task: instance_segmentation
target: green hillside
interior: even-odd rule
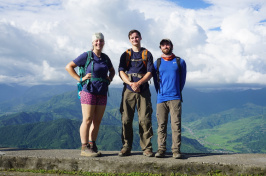
[[[19,112],[21,113],[16,113],[8,115],[4,115],[0,116],[0,127],[3,126],[15,125],[22,124],[33,123],[40,122],[44,122],[54,120],[54,115],[51,113],[33,112],[27,112],[29,113],[23,112]]]
[[[184,91],[184,97],[182,121],[182,151],[190,153],[193,152],[227,152],[250,153],[266,153],[265,145],[265,120],[266,109],[265,96],[266,89],[238,92],[220,91],[222,92],[203,93],[190,89]],[[76,91],[66,91],[69,87],[64,89],[65,93],[61,92],[57,89],[62,87],[37,86],[26,90],[22,96],[0,102],[0,130],[1,134],[0,145],[10,147],[14,146],[19,147],[42,148],[75,148],[79,147],[79,136],[78,131],[81,118],[82,119],[80,103]],[[121,148],[121,116],[119,110],[122,92],[122,88],[110,88],[106,110],[102,121],[100,133],[98,139],[99,148],[103,150],[117,150]],[[156,95],[151,87],[153,111],[152,119],[154,134],[152,141],[154,150],[157,150],[157,142]],[[134,137],[133,150],[140,150],[139,144],[137,111],[135,112],[134,125]],[[169,123],[168,128],[167,147],[169,152],[171,148],[171,131]],[[49,141],[41,134],[46,134],[46,136],[55,136],[54,140],[44,143],[44,141]],[[57,130],[62,128],[66,130],[61,133]],[[74,134],[70,133],[69,130],[77,132]],[[43,91],[42,94],[38,94],[38,90]],[[66,128],[60,126],[65,123]],[[65,141],[72,141],[72,145]],[[59,121],[63,122],[60,125]]]
[[[47,122],[43,122],[20,125],[14,125],[2,127],[0,129],[0,142],[1,140],[0,147],[13,147],[24,148],[47,149],[75,149],[80,147],[80,143],[79,128],[81,121],[75,120],[65,119],[61,118],[63,119],[59,119]],[[99,150],[119,151],[122,147],[121,136],[121,126],[105,125],[101,125],[97,141]],[[181,151],[187,153],[198,153],[207,152],[207,150],[195,140],[183,137]],[[133,150],[141,150],[139,144],[139,138],[137,133],[138,129],[135,129],[134,139],[133,146]],[[154,150],[157,150],[156,141],[157,137],[156,134],[153,138],[153,142]],[[169,139],[171,139],[169,135],[168,144],[171,145]]]
[[[61,119],[48,122],[33,123],[31,124],[18,125],[2,127],[0,129],[1,137],[0,135],[1,147],[7,147],[30,148],[40,148],[44,149],[53,148],[61,148],[65,149],[76,148],[79,146],[80,142],[79,138],[77,137],[79,134],[77,130],[80,122],[72,120],[66,119]]]
[[[40,104],[49,100],[54,96],[66,93],[75,89],[73,86],[65,85],[41,85],[29,87],[24,87],[17,85],[12,86],[8,86],[0,85],[0,115],[2,114],[18,112],[24,111],[28,111],[29,106]]]
[[[211,115],[211,116],[203,118],[203,120],[198,120],[194,122],[188,123],[185,126],[185,130],[184,135],[190,138],[197,139],[202,145],[215,151],[227,152],[248,153],[266,153],[266,136],[265,132],[266,126],[265,120],[266,122],[266,107],[257,106],[255,105],[249,104],[242,107]]]

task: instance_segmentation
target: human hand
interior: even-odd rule
[[[140,92],[139,86],[141,86],[136,82],[132,82],[130,86],[131,86],[132,90],[136,92]]]
[[[136,92],[140,92],[140,88],[139,87],[134,91]]]
[[[106,79],[110,81],[108,82],[112,82],[112,81],[108,75],[106,78]]]
[[[91,78],[92,76],[92,74],[91,73],[87,73],[82,79],[82,81],[84,81]]]

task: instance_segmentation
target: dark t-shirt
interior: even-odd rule
[[[141,48],[141,51],[137,52],[134,52],[131,48],[131,58],[129,59],[139,59],[139,61],[130,61],[128,67],[126,64],[126,52],[125,52],[121,55],[119,67],[118,71],[123,71],[128,73],[128,74],[132,73],[147,74],[145,73],[150,72],[152,73],[154,68],[153,63],[153,58],[152,54],[148,51],[147,56],[147,68],[144,64],[142,60],[142,51],[146,48]],[[141,92],[149,88],[149,87],[148,83],[145,83],[140,86],[140,90]],[[132,82],[136,82],[140,80],[140,78],[134,77],[132,77]],[[133,91],[129,85],[126,85],[126,86],[129,90]]]
[[[91,70],[91,66],[92,62],[91,61],[86,70],[86,74],[88,73],[92,73],[95,78],[102,78],[106,79],[107,77],[108,72],[113,66],[110,59],[109,58],[106,54],[102,53],[100,58],[98,57],[92,52],[93,61],[94,65],[94,68],[93,73]],[[90,82],[88,86],[86,83],[83,87],[83,91],[98,95],[107,95],[108,88],[108,84],[107,82],[97,81]],[[74,60],[72,61],[78,66],[84,66],[86,63],[88,54],[89,53],[85,52],[79,56]]]

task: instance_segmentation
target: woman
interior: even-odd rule
[[[106,107],[108,86],[112,80],[115,74],[115,71],[111,62],[108,56],[102,52],[104,44],[104,37],[102,33],[95,33],[92,37],[92,46],[93,44],[92,55],[93,61],[91,61],[86,70],[86,75],[81,79],[74,69],[75,67],[80,66],[84,66],[87,60],[88,54],[86,51],[74,60],[67,64],[66,69],[71,76],[78,81],[82,81],[83,82],[89,79],[89,83],[84,85],[80,94],[80,98],[82,110],[82,114],[83,118],[82,123],[80,127],[80,135],[82,147],[81,148],[81,156],[89,156],[94,157],[102,155],[98,150],[95,142],[97,138],[98,133],[100,124]],[[102,80],[94,79],[95,78],[102,78]],[[90,66],[93,62],[93,67]],[[107,75],[109,70],[109,76]]]

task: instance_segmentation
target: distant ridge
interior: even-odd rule
[[[201,92],[194,89],[185,88],[183,93],[184,99],[182,117],[182,141],[183,151],[189,152],[211,152],[266,153],[265,135],[266,107],[266,89],[238,91]],[[57,124],[57,120],[62,120],[62,123],[72,123],[77,124],[75,130],[78,130],[81,118],[81,109],[75,86],[33,86],[35,87],[25,89],[23,94],[13,93],[18,96],[0,103],[0,130],[11,130],[16,129],[16,135],[22,135],[35,134],[36,141],[42,142],[41,132],[47,129],[55,129]],[[107,150],[121,148],[121,117],[119,109],[121,98],[122,88],[110,88],[109,93],[107,106],[102,123],[100,132],[102,132],[97,141],[102,149]],[[153,86],[151,86],[153,112],[152,119],[154,134],[152,141],[155,151],[157,148],[157,139],[156,132],[157,128],[156,111],[156,94]],[[6,135],[10,137],[2,137],[0,141],[5,141],[0,143],[8,147],[21,145],[25,147],[32,146],[30,137],[25,143],[16,143],[9,134]],[[134,150],[139,150],[138,122],[137,113],[135,113],[134,124]],[[171,132],[170,125],[168,125],[167,147],[169,152],[171,149]],[[59,144],[48,145],[46,147],[56,148],[63,145]],[[38,134],[33,128],[38,125],[41,130]],[[55,140],[63,142],[59,135]],[[71,145],[72,149],[80,146]],[[73,130],[69,125],[67,130]],[[79,139],[78,134],[75,138]],[[69,119],[69,122],[63,121]],[[41,94],[37,93],[42,90]],[[28,129],[27,133],[24,129]]]

